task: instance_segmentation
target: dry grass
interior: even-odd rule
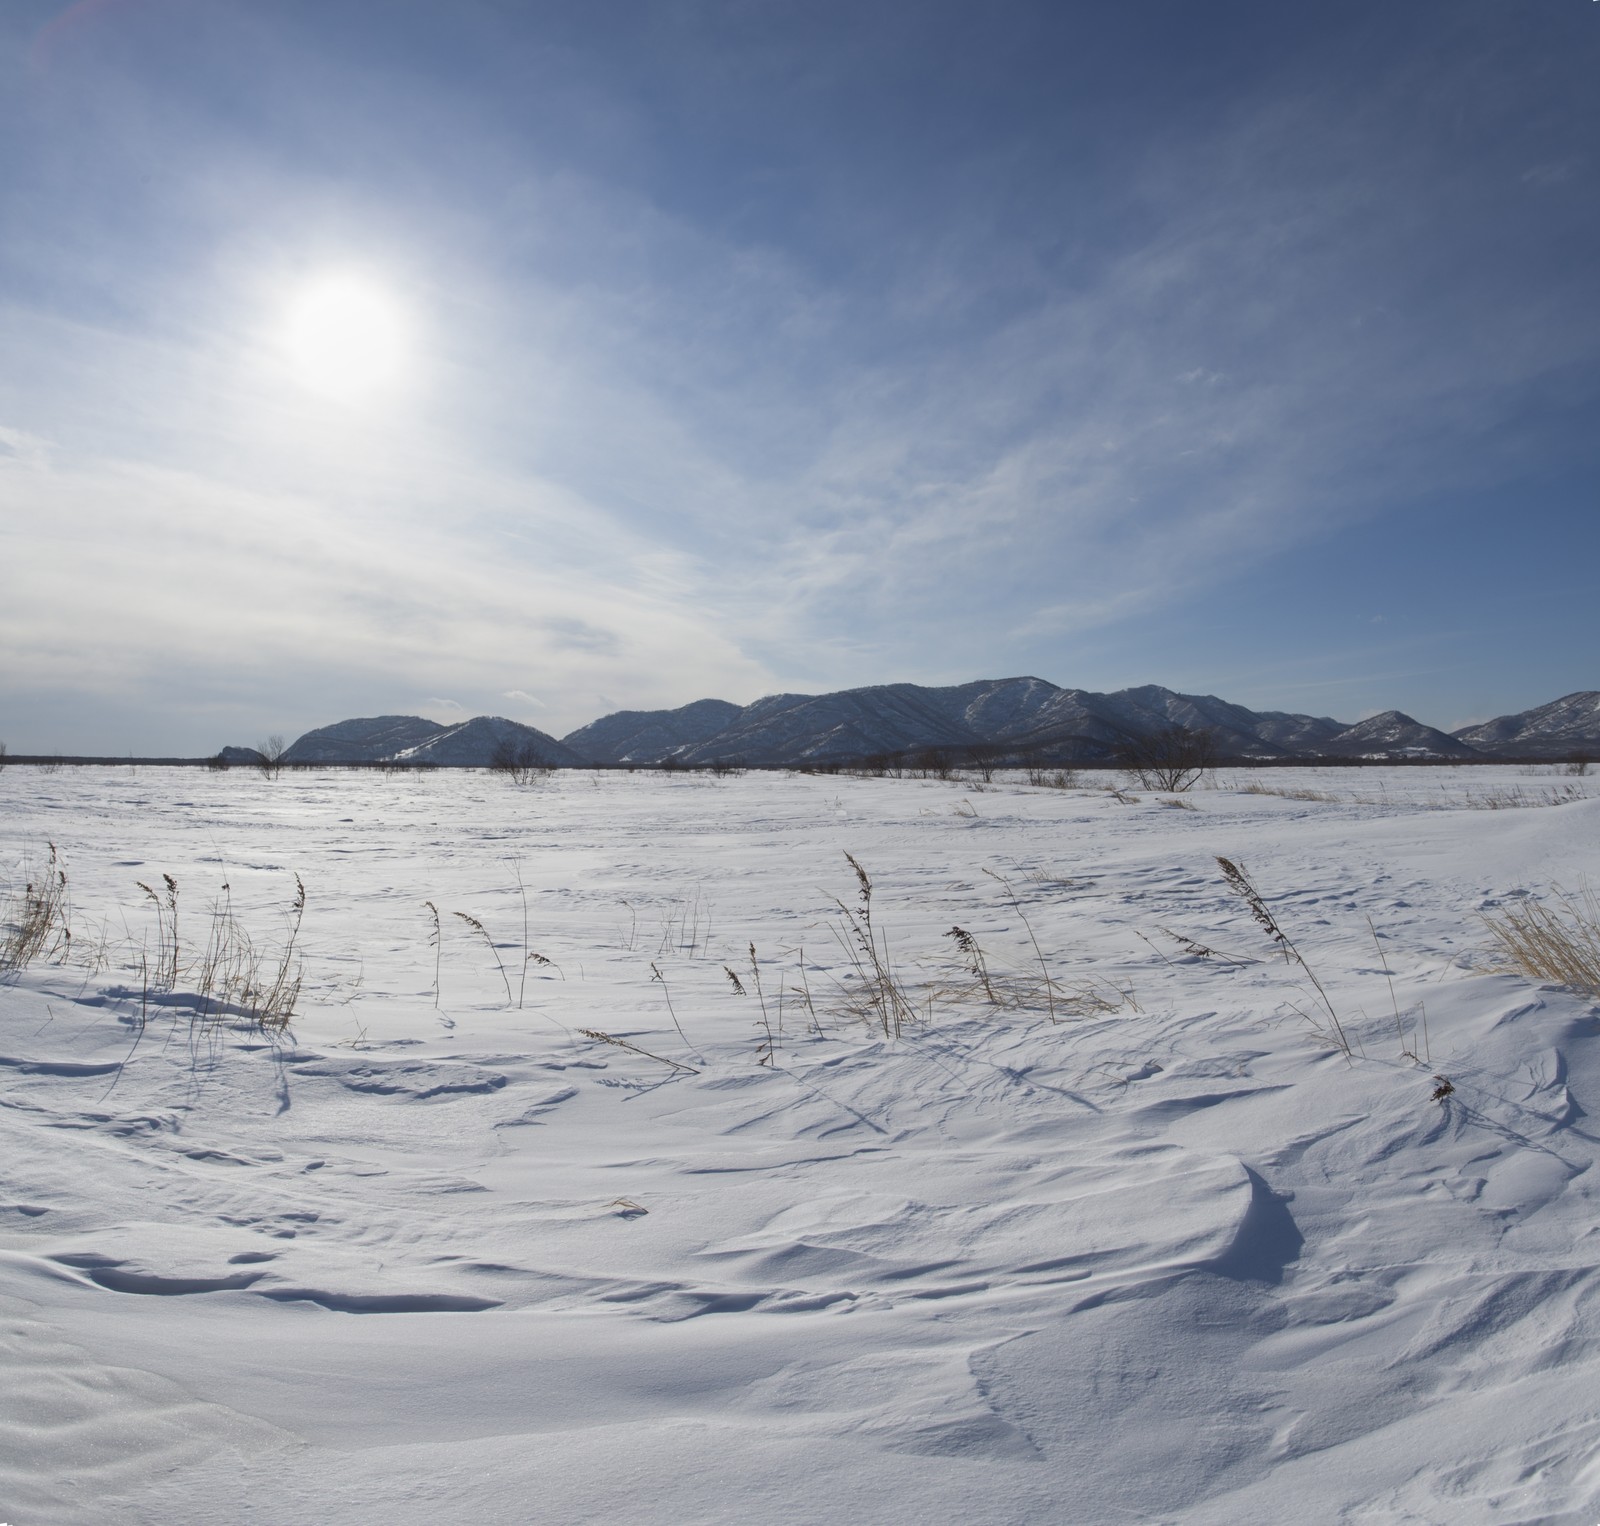
[[[996,1006],[1001,1004],[989,971],[987,960],[976,937],[967,930],[955,924],[944,936],[953,940],[965,967],[973,979],[982,990],[987,1001]]]
[[[582,1035],[595,1041],[607,1044],[658,1062],[670,1067],[675,1071],[693,1074],[701,1073],[695,1067],[674,1059],[647,1050],[627,1040],[600,1030],[582,1028],[578,1030]]]
[[[848,921],[835,935],[849,958],[836,1007],[843,1015],[880,1029],[886,1037],[898,1036],[907,1021],[931,1021],[936,1007],[963,1008],[976,1001],[990,1009],[1045,1013],[1053,1024],[1068,1016],[1087,1016],[1139,1009],[1131,992],[1104,981],[1065,982],[1052,975],[1019,897],[1005,878],[991,870],[984,871],[1000,885],[1009,906],[1022,924],[1032,959],[1015,965],[984,948],[974,933],[958,924],[943,936],[951,940],[964,975],[958,982],[944,976],[912,980],[891,962],[887,934],[873,921],[873,885],[868,873],[853,856],[845,854],[857,878],[859,907],[835,903]]]
[[[508,1008],[514,1005],[515,1001],[508,975],[494,940],[480,920],[464,912],[457,911],[452,914],[462,922],[484,942],[494,960],[505,987]]]
[[[1010,904],[1023,924],[1038,963],[1051,1023],[1058,1022],[1053,985],[1036,937],[1019,900],[1008,881],[993,870],[987,868],[983,871],[1002,887]]]
[[[1257,781],[1252,781],[1238,788],[1240,793],[1261,796],[1270,796],[1305,802],[1338,803],[1341,797],[1330,792],[1306,788],[1285,789],[1269,787]]]
[[[1301,1012],[1316,1034],[1339,1049],[1348,1059],[1353,1053],[1350,1038],[1319,979],[1294,944],[1282,930],[1262,896],[1241,867],[1225,857],[1217,856],[1217,862],[1229,887],[1244,900],[1252,916],[1284,955],[1286,962],[1298,964],[1313,987],[1326,1017],[1325,1022],[1314,1013]]]
[[[442,928],[438,908],[432,900],[425,900],[423,904],[431,915],[432,929],[429,938],[429,945],[435,953],[434,996],[433,1004],[436,1010],[440,1007],[440,975],[442,959]]]
[[[775,1036],[765,994],[760,965],[754,943],[748,945],[748,957],[751,983],[759,1003],[760,1015],[757,1023],[762,1033],[757,1045],[756,1064],[769,1066],[775,1063],[777,1038],[781,1037],[782,1011],[782,987],[780,983],[778,997],[778,1032]],[[732,966],[724,965],[723,969],[734,991],[742,997],[750,993]]]
[[[160,892],[144,882],[136,882],[154,908],[157,919],[157,941],[153,967],[148,945],[139,950],[138,963],[142,976],[139,1028],[145,1027],[152,993],[169,996],[168,1005],[187,1007],[203,1029],[229,1019],[240,1019],[262,1034],[279,1035],[289,1029],[302,988],[303,968],[297,947],[306,904],[306,890],[298,874],[281,944],[270,944],[254,938],[236,914],[229,885],[224,882],[218,899],[212,903],[204,947],[186,959],[179,929],[179,886],[172,874],[162,874]]]
[[[157,918],[157,946],[156,965],[151,989],[161,992],[173,992],[177,985],[180,953],[178,923],[178,883],[171,874],[162,874],[164,896],[142,881],[136,883],[153,905]]]
[[[39,956],[57,952],[63,960],[70,953],[72,936],[69,924],[67,882],[54,842],[50,842],[46,862],[37,868],[25,865],[25,889],[20,897],[8,898],[0,922],[0,974],[20,971]]]
[[[1556,786],[1543,791],[1526,791],[1519,784],[1509,788],[1476,794],[1468,791],[1464,803],[1468,809],[1497,810],[1556,806],[1590,798],[1584,790],[1577,786]]]
[[[1484,919],[1493,939],[1495,960],[1538,981],[1555,984],[1589,996],[1600,997],[1600,901],[1591,887],[1574,894],[1556,889],[1550,902],[1530,899]]]
[[[839,989],[846,1014],[880,1028],[885,1037],[898,1037],[906,1023],[931,1014],[931,1001],[927,1014],[920,1013],[909,992],[896,975],[890,953],[887,933],[873,924],[872,907],[874,888],[867,870],[848,852],[844,853],[857,880],[858,904],[850,907],[836,898],[834,903],[844,918],[844,927],[833,929],[850,967]]]
[[[195,986],[200,1016],[239,1015],[262,1033],[283,1033],[290,1025],[304,978],[296,947],[306,904],[306,892],[300,877],[295,875],[296,893],[291,906],[284,944],[275,954],[260,947],[234,915],[228,886],[223,886],[223,898],[214,908],[206,947],[197,969]]]

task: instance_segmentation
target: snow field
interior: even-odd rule
[[[1594,873],[1600,816],[1591,781],[1483,767],[1230,773],[1180,807],[1086,774],[1082,790],[829,776],[562,774],[522,790],[489,775],[9,769],[0,774],[0,863],[16,876],[53,842],[70,879],[72,959],[35,962],[0,986],[0,1436],[0,1520],[34,1522],[822,1521],[1585,1521],[1600,1501],[1594,1202],[1595,1005],[1486,967],[1482,911]],[[221,887],[258,948],[281,948],[297,873],[307,888],[300,1006],[286,1035],[195,1017],[194,973]],[[860,905],[846,850],[871,874],[873,922],[925,1018],[893,1038],[848,1017],[845,906]],[[1222,881],[1215,855],[1240,861],[1328,993],[1357,1053],[1348,1059],[1314,1035],[1315,994]],[[184,974],[170,994],[145,988],[158,933],[144,883],[175,879]],[[957,925],[975,936],[1007,1005],[992,1006],[946,934]],[[1062,1014],[1047,1020],[1040,957]]]

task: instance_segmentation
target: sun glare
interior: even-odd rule
[[[285,343],[294,373],[303,385],[326,396],[347,401],[361,401],[395,385],[401,379],[407,357],[405,323],[399,306],[381,286],[361,276],[330,274],[304,287],[290,305]]]

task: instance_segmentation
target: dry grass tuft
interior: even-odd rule
[[[263,1034],[281,1034],[289,1028],[301,990],[304,971],[296,949],[306,903],[305,886],[297,873],[284,943],[274,954],[255,942],[233,911],[230,886],[223,884],[221,897],[213,906],[206,944],[197,963],[191,963],[183,973],[193,977],[194,1010],[203,1023],[231,1016],[240,1017]],[[176,913],[162,923],[171,929],[172,943],[158,952],[158,971],[164,966],[172,981],[165,989],[175,989],[177,975]],[[174,906],[176,899],[176,882],[163,875]],[[160,913],[162,904],[147,888]]]
[[[613,1046],[669,1066],[675,1071],[699,1075],[697,1068],[680,1061],[654,1053],[617,1036],[595,1029],[581,1028],[577,1031],[587,1038]]]
[[[157,917],[157,957],[152,989],[167,992],[175,991],[178,979],[179,949],[178,914],[178,883],[172,875],[164,873],[162,878],[165,895],[160,894],[144,881],[135,882],[154,906]]]
[[[502,977],[507,997],[507,1008],[513,1006],[515,1002],[508,975],[494,940],[480,920],[464,912],[457,911],[452,914],[480,937],[489,950]]]
[[[885,1037],[898,1037],[906,1023],[916,1021],[920,1015],[908,991],[896,975],[890,955],[887,934],[872,923],[873,884],[867,870],[848,852],[844,853],[857,880],[859,905],[851,907],[835,898],[835,905],[844,916],[844,929],[834,928],[835,935],[851,966],[841,987],[845,1012],[881,1029]]]
[[[1351,1041],[1321,982],[1292,942],[1279,926],[1261,894],[1238,865],[1225,857],[1217,856],[1217,861],[1230,888],[1244,900],[1253,917],[1284,955],[1286,962],[1297,963],[1315,990],[1327,1019],[1325,1023],[1313,1013],[1301,1012],[1315,1032],[1335,1046],[1349,1059],[1353,1052]]]
[[[64,960],[71,948],[71,933],[68,918],[67,876],[60,864],[56,846],[50,842],[46,863],[37,870],[27,869],[25,888],[20,898],[8,900],[0,924],[0,973],[21,971],[34,959],[44,954],[58,952]]]
[[[954,941],[964,964],[973,979],[982,989],[986,999],[991,1005],[998,1006],[1000,1002],[989,971],[987,961],[976,937],[956,924],[944,936]]]
[[[1589,996],[1600,997],[1600,901],[1591,887],[1574,894],[1556,889],[1552,903],[1531,899],[1484,919],[1494,941],[1496,960],[1538,981],[1556,984]]]
[[[1589,795],[1581,787],[1569,785],[1553,787],[1543,791],[1526,791],[1518,784],[1507,789],[1493,790],[1478,794],[1468,791],[1464,801],[1468,809],[1496,810],[1551,807],[1588,799]]]
[[[163,873],[161,893],[145,882],[136,882],[157,912],[157,940],[153,968],[148,947],[138,951],[143,979],[139,1021],[141,1031],[147,1023],[151,993],[169,995],[168,1005],[188,1008],[203,1031],[229,1019],[240,1019],[264,1035],[284,1034],[292,1020],[303,983],[303,964],[298,951],[298,939],[306,905],[306,890],[298,873],[294,876],[296,889],[287,916],[283,942],[275,948],[254,939],[235,913],[229,884],[223,883],[219,898],[212,903],[205,945],[187,959],[179,935],[177,879]]]
[[[1338,803],[1341,797],[1331,792],[1307,788],[1273,788],[1256,781],[1251,781],[1239,787],[1239,793],[1260,796],[1270,796],[1305,802]]]

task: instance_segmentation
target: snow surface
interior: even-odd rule
[[[1371,769],[1227,774],[1179,809],[1159,797],[965,783],[769,774],[727,778],[565,772],[524,789],[484,775],[16,768],[0,771],[0,862],[14,889],[54,842],[69,876],[75,938],[69,964],[36,963],[0,989],[0,1520],[39,1523],[984,1522],[1584,1522],[1600,1517],[1600,1236],[1591,1114],[1600,1104],[1595,1004],[1484,966],[1481,912],[1596,871],[1600,813],[1594,785],[1528,769]],[[176,878],[184,962],[195,959],[222,883],[260,949],[277,948],[298,873],[308,892],[300,1014],[282,1042],[192,1018],[193,966],[170,994],[143,989],[158,938],[145,884]],[[932,1015],[893,1040],[839,1014],[841,901],[858,905],[847,849],[874,877],[873,917]],[[1244,863],[1360,1048],[1349,1061],[1310,1032],[1317,997],[1222,883],[1215,854]],[[976,935],[1002,990],[1027,991],[1038,945],[1067,1005],[1121,1004],[1079,1016],[988,1006],[945,934],[956,924]],[[778,1034],[768,1067],[748,945]],[[597,1029],[694,1070],[582,1037]],[[1250,781],[1336,799],[1245,793]]]

